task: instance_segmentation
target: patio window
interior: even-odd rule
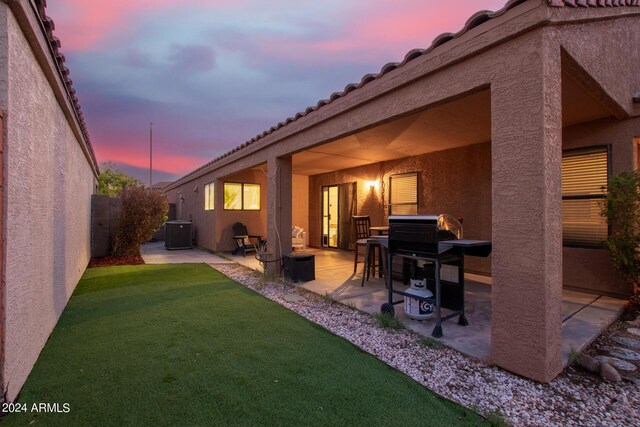
[[[224,210],[260,210],[260,184],[238,183],[224,183]]]
[[[417,214],[418,198],[418,175],[417,171],[412,173],[409,173],[393,175],[389,177],[390,187],[390,196],[389,211],[390,215],[406,215]]]
[[[563,244],[567,246],[590,247],[601,247],[603,242],[608,236],[609,230],[606,218],[600,215],[602,201],[606,195],[603,189],[608,183],[609,169],[609,147],[596,147],[594,148],[567,151],[563,153],[562,164],[562,207],[563,229]]]
[[[214,183],[210,183],[205,185],[204,189],[205,195],[205,210],[214,210],[214,187],[215,189]]]

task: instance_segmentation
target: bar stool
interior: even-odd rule
[[[378,274],[381,275],[381,266],[377,264],[378,257],[376,255],[376,247],[382,255],[382,248],[380,243],[378,239],[372,238],[367,238],[365,244],[365,256],[364,261],[365,263],[362,276],[361,286],[364,286],[365,276],[367,281],[369,280],[371,267],[373,267],[374,273],[374,278],[376,273],[376,266],[378,269]],[[385,278],[385,287],[386,285],[386,276]],[[373,259],[373,263],[371,262]]]
[[[367,240],[371,236],[370,231],[370,226],[371,224],[369,216],[354,216],[352,217],[354,225],[353,229],[354,231],[355,244],[354,259],[354,274],[356,273],[357,269],[358,260],[360,247],[365,247],[366,249]],[[366,264],[367,257],[366,252],[364,261]]]

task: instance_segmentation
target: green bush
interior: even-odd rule
[[[129,185],[122,190],[118,197],[121,205],[120,222],[112,243],[113,256],[130,256],[139,254],[140,245],[149,240],[167,219],[168,205],[166,197],[157,191],[150,190],[134,185]]]
[[[135,178],[129,176],[118,170],[114,164],[110,162],[101,164],[101,171],[98,180],[98,194],[108,195],[112,197],[119,195],[122,190],[128,186],[139,186],[143,184]]]
[[[640,271],[640,171],[624,172],[611,178],[607,188],[607,195],[603,205],[601,214],[607,218],[612,226],[612,232],[604,244],[610,255],[614,268],[624,276],[634,287],[634,293],[638,290]]]

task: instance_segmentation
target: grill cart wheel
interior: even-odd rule
[[[386,314],[390,316],[394,316],[395,312],[393,305],[393,304],[388,303],[384,303],[381,307],[381,312],[382,314]]]

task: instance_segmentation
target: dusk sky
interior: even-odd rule
[[[55,34],[60,40],[83,111],[98,161],[115,163],[119,169],[148,183],[149,149],[149,121],[154,123],[154,182],[173,180],[323,99],[351,83],[357,83],[366,73],[377,73],[386,62],[400,62],[410,49],[428,47],[436,36],[444,32],[458,32],[471,15],[480,10],[499,10],[507,0],[341,0],[308,1],[276,0],[268,2],[256,0],[48,0],[47,14],[55,21]]]

